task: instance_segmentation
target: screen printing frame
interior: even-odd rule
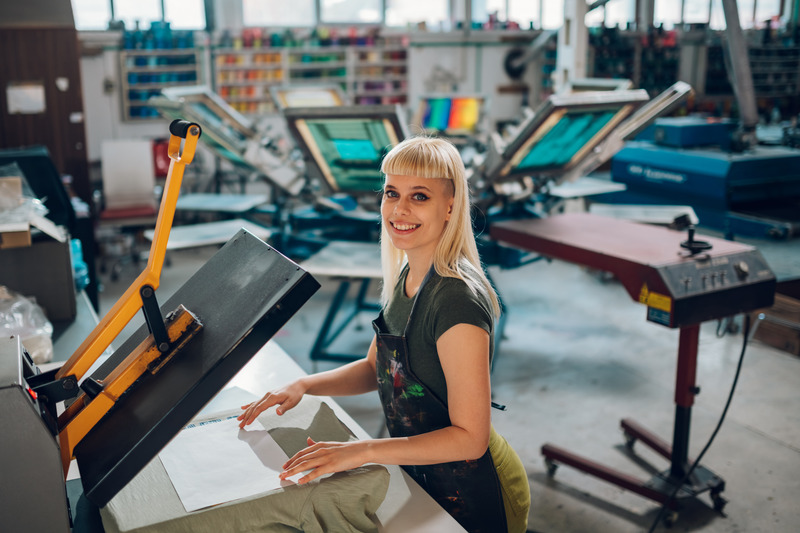
[[[333,107],[346,105],[347,101],[344,92],[340,86],[336,84],[322,84],[308,85],[296,84],[294,85],[274,85],[270,87],[270,93],[272,98],[278,109],[282,111],[287,108],[306,107]],[[327,97],[333,102],[329,104],[313,104],[305,103],[298,105],[291,101],[291,97],[300,93],[318,93],[320,98]]]
[[[277,186],[285,193],[291,196],[299,195],[305,185],[305,179],[293,167],[286,154],[278,153],[268,136],[260,132],[251,121],[237,111],[207,86],[191,86],[170,88],[162,90],[162,96],[151,98],[148,103],[158,109],[160,113],[170,119],[177,118],[191,120],[201,125],[203,129],[202,139],[215,155],[229,162],[236,168],[243,169],[248,175],[254,170],[267,181]]]
[[[488,158],[484,178],[490,184],[515,180],[520,178],[549,179],[558,178],[592,154],[593,150],[613,131],[649,100],[648,92],[640,90],[622,90],[551,95],[536,110],[519,128],[516,135],[506,144],[495,136],[490,147],[491,152]],[[565,161],[558,164],[545,165],[537,168],[520,166],[533,148],[539,146],[561,121],[568,114],[586,113],[595,111],[609,111],[613,113],[612,117],[590,135],[588,139]]]
[[[478,135],[485,128],[485,124],[489,102],[489,97],[483,94],[471,93],[431,93],[421,95],[418,100],[411,122],[415,127],[419,127],[421,131],[434,131],[446,137],[469,137]],[[478,101],[478,115],[474,125],[471,129],[455,128],[436,129],[427,127],[423,122],[426,110],[425,104],[437,99],[469,99]],[[452,115],[452,111],[448,115],[448,120]]]
[[[578,78],[567,81],[564,86],[563,94],[607,91],[628,90],[633,89],[634,85],[632,80],[623,78]]]
[[[361,188],[344,186],[336,176],[312,132],[309,128],[309,121],[379,121],[383,126],[388,142],[382,149],[386,152],[409,136],[400,105],[360,105],[357,106],[287,108],[282,111],[290,132],[307,163],[307,172],[321,178],[321,182],[333,193],[343,193],[359,195],[378,192],[382,185],[382,177],[380,171],[380,160],[375,163],[376,187],[367,187]]]
[[[640,107],[618,127],[613,130],[600,144],[593,149],[591,154],[584,158],[561,177],[562,181],[573,181],[588,174],[602,164],[610,159],[625,146],[625,142],[633,139],[659,117],[673,111],[679,105],[693,94],[693,88],[686,82],[678,81],[658,95]]]
[[[259,136],[252,122],[232,107],[209,87],[205,85],[184,87],[175,87],[162,89],[162,96],[152,98],[147,102],[170,119],[179,118],[192,121],[201,125],[203,129],[203,140],[215,153],[232,163],[250,168],[254,166],[245,159],[248,141],[255,139]],[[205,111],[198,106],[205,106]]]

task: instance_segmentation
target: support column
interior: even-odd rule
[[[580,78],[585,78],[587,74],[588,31],[585,24],[585,18],[587,11],[587,5],[585,0],[564,0],[564,24],[558,32],[558,42],[556,68],[554,79],[554,88],[556,93],[562,90],[568,81]]]

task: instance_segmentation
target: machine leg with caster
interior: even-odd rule
[[[699,328],[699,324],[680,328],[675,400],[676,404],[672,446],[631,419],[623,419],[620,424],[624,433],[626,445],[631,451],[637,439],[671,462],[670,468],[645,482],[550,444],[545,444],[540,451],[544,457],[548,475],[553,476],[559,464],[565,464],[625,489],[662,504],[668,503],[671,512],[665,517],[665,524],[670,525],[677,519],[678,502],[683,499],[695,497],[708,490],[715,510],[721,513],[727,502],[721,495],[726,483],[710,470],[698,465],[687,479],[686,475],[689,471],[688,447],[692,400],[699,390],[695,383]],[[674,499],[670,500],[674,492]]]

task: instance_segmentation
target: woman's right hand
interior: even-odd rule
[[[242,428],[252,423],[262,412],[273,406],[277,405],[276,414],[281,415],[298,404],[302,398],[306,391],[306,387],[301,380],[297,380],[279,389],[266,393],[261,399],[246,405],[240,407],[245,411],[236,418],[240,421],[239,427]]]

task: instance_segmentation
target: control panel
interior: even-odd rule
[[[775,277],[765,260],[758,251],[754,249],[721,255],[714,253],[713,249],[707,252],[682,257],[675,263],[655,268],[668,292],[664,296],[671,300],[671,305],[651,305],[651,294],[644,303],[648,305],[648,320],[672,327],[712,320],[771,305],[774,295]]]

